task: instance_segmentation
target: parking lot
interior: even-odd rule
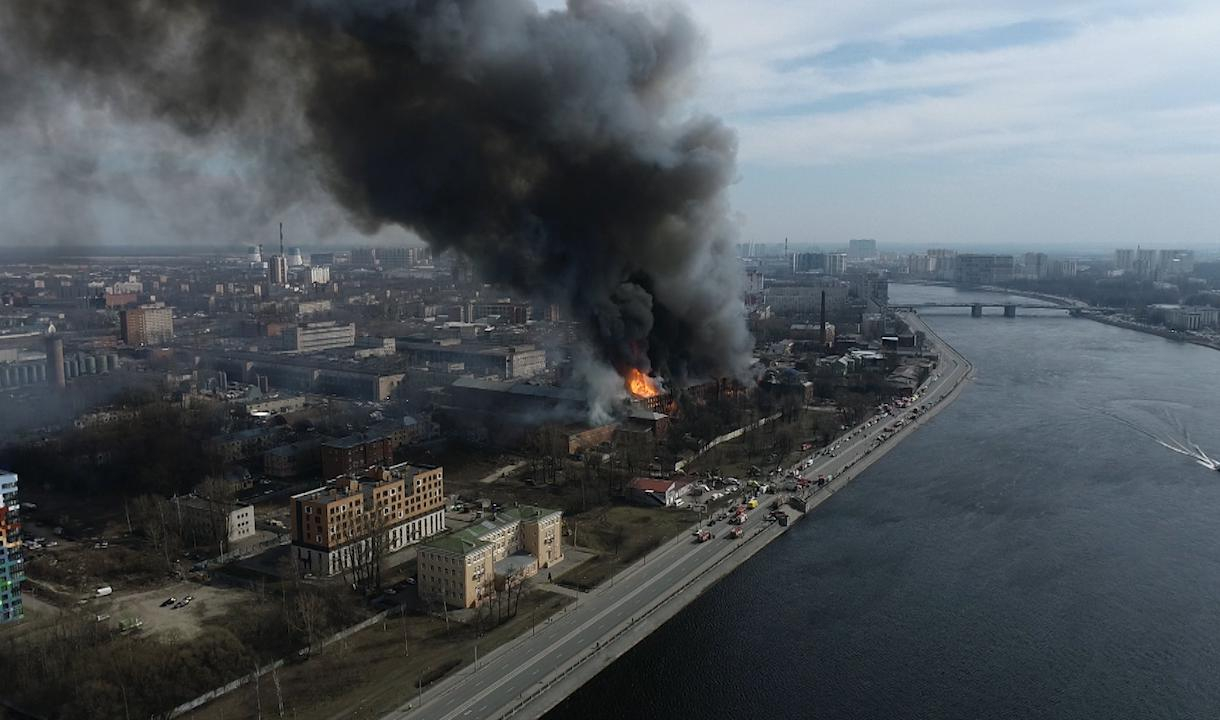
[[[117,594],[87,602],[88,611],[94,615],[111,615],[105,622],[116,628],[123,619],[138,618],[143,622],[141,631],[146,634],[165,634],[173,632],[183,639],[188,639],[200,634],[209,620],[235,610],[250,599],[250,592],[235,588],[216,588],[189,582],[177,582],[152,590],[129,594]],[[195,598],[187,605],[176,610],[172,606],[160,607],[170,596],[180,601],[188,596]]]

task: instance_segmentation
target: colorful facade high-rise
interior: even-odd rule
[[[0,469],[0,624],[19,620],[23,618],[23,611],[20,593],[20,585],[24,578],[24,566],[17,496],[18,475]]]

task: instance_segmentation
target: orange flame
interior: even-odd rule
[[[634,396],[642,398],[654,398],[662,393],[655,380],[636,368],[630,368],[624,378],[626,387]]]

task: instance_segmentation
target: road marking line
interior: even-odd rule
[[[659,572],[647,578],[624,596],[613,601],[611,605],[570,632],[558,644],[565,645],[585,632],[595,623],[603,619],[621,605],[634,598],[662,578],[689,561],[699,556],[704,556],[703,560],[695,564],[696,569],[702,567],[709,558],[728,554],[727,550],[723,553],[700,553],[697,547],[691,552],[688,547],[688,552],[682,553],[681,561],[666,566]],[[469,707],[515,678],[528,668],[537,664],[544,656],[535,654],[531,660],[518,666],[511,672],[501,677],[472,697],[453,711],[442,716],[442,720],[449,720],[464,708]],[[550,655],[557,655],[561,647]]]

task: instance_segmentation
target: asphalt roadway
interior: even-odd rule
[[[714,539],[699,544],[689,531],[667,543],[531,631],[478,659],[477,666],[469,666],[427,688],[422,695],[387,714],[386,718],[419,718],[429,720],[472,720],[518,714],[537,718],[573,689],[636,642],[643,633],[629,631],[660,623],[692,598],[703,586],[684,593],[702,579],[712,582],[785,530],[777,523],[765,523],[771,497],[748,513],[743,540],[727,539],[732,526],[721,520],[708,527]],[[810,478],[829,473],[837,476],[819,493],[827,497],[947,403],[936,402],[954,391],[971,370],[970,364],[936,337],[917,317],[910,318],[913,329],[922,329],[941,351],[941,360],[932,380],[920,391],[920,400],[869,427],[854,427],[837,440],[838,449],[833,456],[820,455],[802,474]],[[879,436],[898,419],[905,419],[904,427],[884,442]],[[918,416],[912,411],[915,407],[925,408]],[[403,681],[414,685],[414,677]]]

